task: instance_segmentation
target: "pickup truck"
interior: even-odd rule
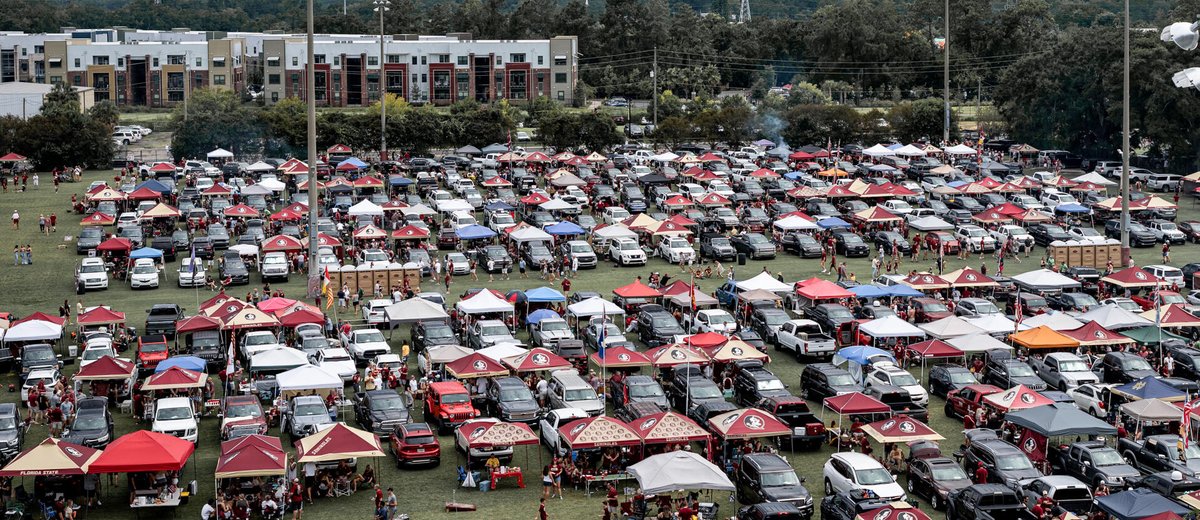
[[[1138,480],[1141,475],[1138,470],[1124,461],[1119,452],[1100,441],[1080,441],[1067,446],[1048,450],[1048,460],[1055,471],[1064,473],[1094,486],[1104,484],[1112,488],[1123,488]]]
[[[357,366],[366,366],[368,361],[381,354],[390,353],[390,348],[385,338],[379,330],[373,328],[352,330],[350,334],[342,339],[343,344],[354,359]]]
[[[1050,387],[1065,392],[1086,383],[1097,383],[1099,379],[1089,368],[1087,363],[1075,354],[1063,352],[1047,353],[1043,358],[1031,357],[1028,363],[1035,373]]]
[[[978,484],[952,491],[949,495],[947,501],[947,520],[1033,520],[1033,516],[1023,503],[1017,492],[1001,484]]]
[[[169,339],[173,339],[175,335],[177,321],[183,318],[183,309],[176,304],[154,304],[151,308],[147,310],[147,316],[144,329],[144,334],[149,335],[161,335],[165,336]]]
[[[962,418],[974,413],[979,408],[984,406],[983,401],[984,396],[1003,391],[1003,389],[990,385],[970,385],[958,390],[949,392],[944,407],[946,416],[952,418]]]
[[[553,348],[559,341],[576,339],[574,335],[566,321],[560,318],[546,318],[530,326],[531,343],[531,347]]]
[[[335,421],[331,417],[322,397],[316,395],[296,396],[289,401],[281,419],[281,431],[287,433],[291,439],[297,440],[333,425]]]
[[[586,411],[576,408],[561,408],[547,412],[539,422],[539,433],[542,442],[553,455],[558,456],[567,455],[567,446],[561,440],[560,428],[572,422],[590,417]]]
[[[826,358],[832,356],[836,348],[834,339],[822,329],[820,325],[814,321],[806,319],[796,319],[788,321],[781,325],[775,335],[776,341],[776,350],[785,351],[791,351],[798,359],[802,357],[813,358]]]
[[[1126,438],[1118,439],[1117,449],[1125,460],[1144,473],[1152,473],[1164,471],[1180,471],[1185,475],[1194,476],[1200,468],[1200,448],[1193,443],[1181,452],[1179,448],[1180,436],[1172,434],[1151,435],[1141,440],[1137,440]]]
[[[889,406],[892,410],[894,415],[903,414],[923,422],[928,422],[928,412],[927,408],[915,402],[909,391],[896,385],[877,384],[865,387],[862,393],[878,400]]]
[[[754,407],[770,412],[778,418],[792,430],[792,434],[788,437],[788,445],[793,451],[798,447],[804,447],[810,449],[819,448],[826,435],[824,423],[811,412],[806,401],[798,397],[788,395],[784,396],[766,397],[755,403]]]

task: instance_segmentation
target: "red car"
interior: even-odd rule
[[[927,323],[954,315],[944,303],[934,298],[915,298],[911,300],[914,311],[914,323]]]
[[[961,418],[974,413],[976,409],[984,406],[983,401],[984,396],[1003,391],[1003,389],[992,385],[975,384],[948,393],[944,410],[947,416],[953,418]]]
[[[424,418],[430,423],[436,425],[439,434],[448,433],[464,422],[479,416],[480,414],[473,406],[468,391],[461,383],[453,381],[432,383],[425,397],[424,412]]]
[[[1183,296],[1176,292],[1166,290],[1158,291],[1152,291],[1144,295],[1135,295],[1131,296],[1132,300],[1141,306],[1143,310],[1152,310],[1155,305],[1155,297],[1157,292],[1160,300],[1160,307],[1165,307],[1171,304],[1189,305]]]
[[[960,242],[955,238],[953,234],[945,231],[934,231],[926,234],[925,239],[926,248],[935,252],[945,244],[946,250],[946,254],[957,254],[960,250]]]
[[[406,423],[396,428],[390,436],[391,448],[397,467],[420,465],[427,465],[436,466],[440,464],[440,446],[436,437],[430,426],[426,423]]]
[[[160,362],[166,360],[169,356],[169,351],[167,342],[165,336],[159,335],[151,335],[138,337],[137,363],[141,372],[152,372]]]
[[[248,394],[226,397],[222,403],[221,434],[223,440],[231,439],[253,434],[265,435],[269,427],[261,405],[256,396]]]

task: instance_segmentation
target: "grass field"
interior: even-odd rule
[[[34,265],[6,267],[4,276],[0,276],[0,294],[6,295],[0,309],[24,315],[37,310],[53,314],[61,303],[108,306],[127,313],[131,325],[142,327],[146,308],[157,302],[177,302],[193,314],[199,302],[213,295],[206,290],[178,290],[173,272],[179,264],[169,265],[162,288],[135,293],[114,280],[109,290],[75,296],[71,274],[78,261],[71,238],[79,232],[79,216],[70,213],[70,193],[81,193],[91,180],[111,180],[111,171],[87,172],[82,183],[65,184],[57,195],[44,179],[41,189],[19,194],[11,192],[0,194],[0,211],[20,210],[22,221],[19,232],[6,226],[0,232],[0,243],[32,244]],[[540,492],[538,460],[548,460],[543,452],[540,459],[536,448],[518,449],[513,463],[525,467],[528,488],[519,490],[507,480],[498,491],[485,493],[456,486],[455,467],[460,461],[452,450],[452,437],[442,437],[443,463],[436,469],[399,471],[386,459],[377,460],[382,486],[394,486],[400,499],[400,511],[410,513],[414,519],[460,517],[535,518]],[[184,478],[200,482],[199,498],[178,512],[181,518],[197,518],[202,500],[211,496],[218,445],[217,420],[208,417],[202,421],[199,448]],[[652,271],[674,272],[676,268],[655,259],[646,268],[616,268],[604,263],[595,271],[584,271],[575,281],[573,288],[610,294],[613,288],[629,283],[637,275],[647,276]],[[361,492],[351,497],[321,501],[304,509],[308,520],[331,520],[350,516],[365,518],[372,513],[370,493]],[[764,269],[781,273],[789,281],[819,275],[819,261],[783,256],[769,262],[754,262],[737,268],[737,278],[745,279]],[[586,498],[581,491],[567,491],[571,498],[549,504],[552,519],[599,517],[602,498]],[[800,475],[808,478],[808,485],[818,502],[822,494],[821,467],[830,451],[826,450],[786,454]],[[930,404],[931,425],[948,438],[943,444],[949,452],[960,443],[962,424],[943,417],[941,399],[934,397]],[[125,519],[135,516],[123,503],[129,491],[123,487],[104,490],[104,507],[90,513],[98,518]],[[488,286],[502,291],[540,286],[539,279],[472,282],[469,277],[457,277],[450,292],[458,295],[471,286]],[[797,392],[802,365],[788,356],[779,356],[769,367]],[[451,515],[442,512],[443,502],[451,500],[477,504],[480,512]],[[38,235],[37,215],[57,213],[59,229],[48,236]],[[1134,251],[1139,266],[1159,261],[1156,247]],[[850,259],[847,266],[862,279],[868,278],[870,271],[867,259]],[[303,277],[293,276],[291,282],[280,287],[292,298],[303,294]],[[1038,267],[1037,255],[1021,263],[1008,262],[1008,271],[1013,274]],[[1197,246],[1177,247],[1174,258],[1180,263],[1196,257]],[[30,447],[46,435],[45,427],[33,427],[24,446]],[[982,261],[976,256],[965,262],[951,259],[946,271],[967,265],[978,268]],[[139,427],[127,416],[118,417],[118,435]],[[737,505],[717,496],[724,517],[733,514]],[[1192,204],[1184,202],[1180,219],[1199,215]],[[392,345],[397,349],[409,331],[397,330]],[[931,268],[928,264],[904,263],[902,271]],[[718,280],[702,281],[703,290],[715,290]],[[4,374],[0,383],[14,383],[13,374]],[[8,393],[2,399],[16,401],[19,394]],[[71,373],[77,368],[71,364],[66,370]]]

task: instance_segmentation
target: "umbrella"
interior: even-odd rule
[[[687,451],[673,451],[649,457],[627,468],[627,472],[637,480],[640,488],[646,493],[667,493],[678,490],[715,490],[734,491],[735,487],[723,470],[697,454]]]

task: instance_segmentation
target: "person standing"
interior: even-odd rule
[[[18,211],[14,210],[11,217],[12,221],[12,230],[19,230],[20,215]]]
[[[290,503],[290,507],[292,511],[292,520],[301,520],[302,516],[304,494],[302,486],[298,477],[294,478],[288,493]]]

